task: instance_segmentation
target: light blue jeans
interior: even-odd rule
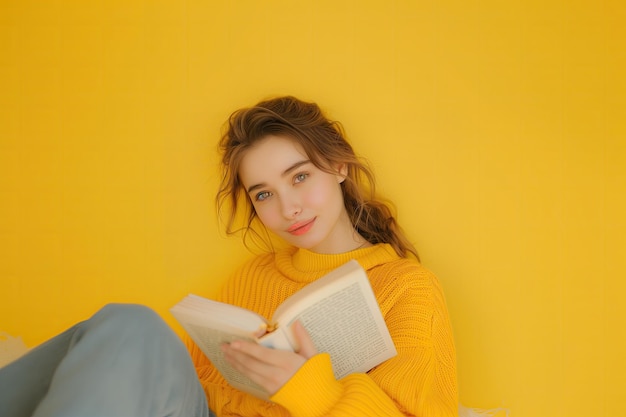
[[[0,369],[0,417],[51,417],[215,417],[208,408],[207,401],[186,348],[179,338],[159,316],[149,308],[137,305],[112,304],[105,307],[92,317],[37,347],[16,361]]]

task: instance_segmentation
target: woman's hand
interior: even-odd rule
[[[254,343],[242,341],[235,341],[229,344],[222,345],[222,350],[225,355],[225,359],[236,369],[259,385],[270,395],[275,394],[298,370],[306,361],[317,353],[316,349],[309,335],[299,321],[293,324],[293,331],[299,350],[294,352],[272,349]]]

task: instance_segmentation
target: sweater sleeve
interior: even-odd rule
[[[272,400],[286,408],[293,417],[308,416],[412,416],[427,417],[457,416],[457,404],[455,352],[450,324],[444,298],[437,279],[426,270],[421,270],[417,277],[397,280],[391,287],[398,288],[380,296],[381,308],[398,352],[397,356],[380,365],[366,374],[352,374],[338,381],[334,379],[328,355],[321,354],[310,359],[287,384],[273,396]]]

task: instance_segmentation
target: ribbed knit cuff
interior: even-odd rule
[[[271,401],[281,405],[287,409],[293,417],[306,416],[322,416],[327,414],[342,395],[342,386],[334,377],[330,357],[326,352],[310,358],[286,384],[275,394],[271,397]]]

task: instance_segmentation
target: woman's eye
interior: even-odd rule
[[[256,193],[255,199],[256,197],[256,201],[262,201],[269,197],[271,195],[270,192],[264,191],[265,192],[261,192],[257,194]]]
[[[306,173],[299,173],[301,174],[297,174],[294,178],[294,183],[299,183],[305,180],[308,176],[308,174]]]

